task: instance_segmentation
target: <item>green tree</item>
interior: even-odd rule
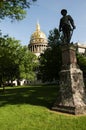
[[[30,8],[31,4],[37,0],[1,0],[0,3],[0,18],[1,20],[7,17],[12,19],[13,20],[17,19],[15,20],[21,20],[25,17],[26,13],[26,8]]]
[[[4,83],[5,81],[14,80],[16,78],[20,78],[18,79],[25,78],[32,80],[35,76],[34,71],[33,73],[34,67],[35,67],[37,63],[32,61],[35,61],[35,57],[29,50],[25,48],[27,47],[23,47],[20,45],[20,41],[14,39],[7,36],[2,36],[0,32],[0,84]],[[21,20],[25,17],[27,9],[28,8],[30,8],[31,4],[37,0],[6,0],[1,0],[0,3],[0,20],[2,20],[6,18],[10,18],[12,21],[15,20]]]
[[[44,81],[50,81],[59,80],[59,72],[61,68],[61,51],[60,36],[58,31],[59,30],[55,28],[54,30],[50,31],[50,34],[48,38],[49,42],[49,48],[44,52],[45,53],[41,55],[40,60],[39,74],[42,80],[42,81],[46,82]]]
[[[85,79],[86,77],[86,56],[84,55],[80,55],[82,54],[77,53],[77,62],[80,68],[83,72],[83,75]]]
[[[26,79],[30,79],[30,80],[34,78],[35,76],[34,69],[37,64],[36,62],[32,62],[36,59],[35,55],[34,55],[29,51],[27,47],[21,46],[20,41],[16,40],[13,38],[11,38],[7,36],[1,36],[0,39],[0,44],[1,42],[0,47],[0,84],[2,84],[7,81],[12,81],[18,78],[19,79],[25,78]]]
[[[29,51],[27,46],[23,46],[23,48],[22,46],[20,50],[19,50],[17,55],[18,59],[19,70],[19,74],[17,74],[17,79],[20,79],[18,80],[25,78],[23,79],[34,80],[36,78],[35,71],[36,66],[37,68],[38,62],[35,61],[37,61],[36,58],[37,58],[33,53]]]
[[[20,47],[19,46],[19,41],[13,39],[8,37],[9,36],[4,36],[2,37],[1,35],[0,40],[0,82],[3,83],[7,80],[12,80],[16,74],[16,70],[18,69],[17,65],[15,61],[15,52],[16,48]]]
[[[60,34],[57,28],[53,28],[55,29],[49,31],[48,41],[49,45],[49,46],[53,46],[55,44],[61,43],[60,36]]]

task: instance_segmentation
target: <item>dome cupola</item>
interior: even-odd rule
[[[40,26],[38,22],[36,26],[36,31],[32,34],[30,40],[30,44],[31,44],[40,43],[38,44],[43,43],[47,43],[47,39],[45,34],[40,30]]]

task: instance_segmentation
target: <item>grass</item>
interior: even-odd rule
[[[0,87],[0,130],[68,130],[85,130],[86,128],[86,116],[76,116],[72,115],[64,114],[57,112],[51,111],[50,109],[53,103],[56,98],[57,94],[57,86],[29,86],[25,87],[7,87],[4,95],[2,92],[2,90]]]

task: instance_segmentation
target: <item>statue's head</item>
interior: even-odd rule
[[[64,17],[65,15],[66,17],[67,11],[66,9],[62,9],[61,12],[61,13]]]

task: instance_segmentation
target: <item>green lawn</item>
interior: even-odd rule
[[[50,109],[52,105],[52,104],[56,98],[57,92],[57,86],[29,86],[27,87],[10,87],[6,88],[6,90],[4,94],[3,95],[1,87],[0,89],[0,130],[85,130],[86,128],[86,116],[76,116],[72,115],[64,114],[57,112],[51,111]]]

